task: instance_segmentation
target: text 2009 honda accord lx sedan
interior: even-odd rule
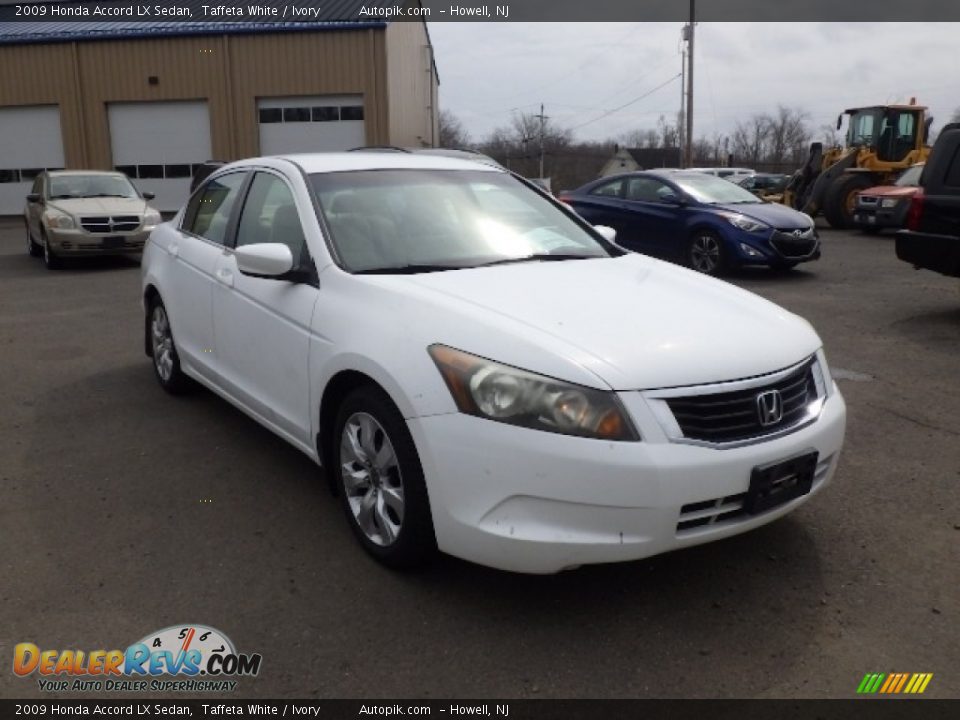
[[[389,151],[260,158],[225,165],[199,186],[178,216],[153,231],[142,262],[146,348],[161,386],[175,393],[196,381],[214,391],[323,465],[359,541],[374,557],[394,567],[421,563],[436,550],[513,572],[549,573],[586,564],[636,559],[745,532],[795,509],[828,483],[836,468],[844,434],[845,406],[825,362],[819,337],[805,320],[731,285],[647,257],[622,251],[575,214],[501,168],[458,159]]]

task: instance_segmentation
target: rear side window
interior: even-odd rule
[[[243,171],[218,177],[208,183],[192,197],[186,211],[182,229],[193,234],[219,244],[223,244],[231,212],[246,175]]]
[[[604,184],[592,190],[589,194],[604,197],[619,197],[622,195],[623,185],[623,179]]]

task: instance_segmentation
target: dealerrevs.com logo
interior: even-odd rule
[[[222,692],[235,690],[238,684],[236,677],[255,676],[259,673],[262,658],[260,654],[238,654],[228,636],[211,627],[195,623],[164,628],[121,650],[42,650],[31,642],[18,643],[14,648],[13,671],[19,677],[29,677],[36,672],[40,691],[153,692]]]

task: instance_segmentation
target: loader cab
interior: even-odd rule
[[[922,146],[926,129],[924,123],[924,108],[914,105],[906,106],[881,106],[846,110],[849,120],[846,141],[846,147],[865,147],[874,151],[878,160],[885,162],[895,163],[904,161],[908,154]]]

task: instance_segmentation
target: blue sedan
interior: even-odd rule
[[[605,177],[561,195],[559,199],[572,207],[590,224],[610,227],[617,231],[617,243],[625,248],[682,263],[706,274],[715,275],[727,269],[749,265],[763,265],[780,269],[792,268],[798,263],[819,259],[820,241],[813,220],[807,215],[782,205],[764,202],[746,190],[724,179],[697,172],[664,170],[630,173]]]

